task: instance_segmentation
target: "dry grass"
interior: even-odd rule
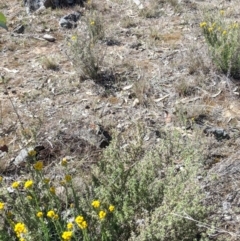
[[[52,57],[43,57],[41,61],[41,62],[45,69],[54,70],[55,70],[55,71],[59,69],[59,66],[55,59]]]

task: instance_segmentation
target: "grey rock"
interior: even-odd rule
[[[76,21],[77,22],[79,20],[80,16],[80,12],[74,12],[70,14],[64,16],[60,19],[59,24],[61,27],[70,29],[71,28],[75,28],[77,25]]]
[[[75,4],[81,4],[84,2],[81,0],[24,0],[24,5],[26,6],[27,10],[28,13],[33,12],[37,10],[42,7],[49,8],[49,7],[54,8],[63,7],[72,6]]]
[[[223,219],[226,221],[231,221],[232,220],[232,216],[227,214],[223,216]]]
[[[216,140],[220,141],[224,139],[225,139],[229,140],[230,138],[229,134],[227,133],[226,132],[224,129],[216,127],[207,127],[204,129],[204,133],[207,135],[213,135],[216,139]]]
[[[54,42],[55,40],[55,39],[52,35],[46,34],[43,36],[44,39],[50,42]]]
[[[222,207],[224,212],[228,212],[231,208],[231,203],[224,201],[222,203]]]
[[[15,159],[13,163],[17,166],[21,165],[24,161],[25,162],[28,155],[28,153],[27,149],[22,149],[24,150],[21,150],[17,157]]]

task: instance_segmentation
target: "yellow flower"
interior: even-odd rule
[[[225,11],[224,10],[220,10],[220,14],[223,15],[224,15]]]
[[[20,236],[22,234],[27,232],[27,231],[26,227],[24,223],[17,223],[14,228],[14,232],[18,235],[16,236]]]
[[[77,36],[75,35],[74,34],[71,38],[72,41],[76,41],[77,40]]]
[[[77,216],[75,219],[75,221],[80,229],[86,229],[87,227],[87,223],[84,219],[83,216]]]
[[[209,30],[207,31],[212,32],[213,30],[213,28],[211,27],[207,29]]]
[[[24,187],[25,189],[29,189],[30,188],[33,186],[33,181],[31,180],[29,180],[25,182]]]
[[[234,23],[232,26],[232,28],[238,28],[239,27],[238,23]]]
[[[0,210],[4,209],[5,203],[1,202],[0,203]]]
[[[72,230],[73,228],[73,223],[69,223],[68,222],[67,227],[68,230]]]
[[[19,187],[20,183],[21,182],[16,181],[12,183],[12,188],[17,189]]]
[[[32,157],[36,156],[37,152],[34,150],[30,150],[28,153],[28,155]]]
[[[104,211],[100,211],[98,217],[99,215],[100,220],[103,220],[105,218],[106,214],[106,212]]]
[[[65,158],[63,158],[61,162],[61,165],[65,167],[67,166],[68,162],[69,161]]]
[[[207,26],[207,23],[205,22],[201,22],[200,25],[201,28],[203,28]]]
[[[83,222],[84,221],[84,217],[82,216],[78,216],[75,218],[75,222],[78,224]]]
[[[87,223],[88,222],[84,221],[83,222],[78,224],[78,227],[81,229],[86,229],[87,227]]]
[[[63,231],[62,237],[64,241],[68,241],[72,239],[71,238],[73,234],[73,232],[71,231],[65,231],[64,233]]]
[[[11,218],[13,215],[9,210],[6,214],[8,218]]]
[[[72,179],[71,175],[65,175],[65,178],[66,182],[70,182]]]
[[[3,178],[4,177],[0,176],[0,182],[2,182]]]
[[[32,200],[32,196],[28,195],[27,198],[28,200]]]
[[[60,180],[60,185],[65,186],[66,185],[66,181],[62,180],[61,182]]]
[[[20,238],[19,241],[27,241],[23,238]]]
[[[53,187],[50,187],[49,191],[53,194],[55,194],[56,190],[55,192],[55,187],[51,186]]]
[[[110,212],[113,212],[115,209],[116,208],[112,205],[110,205],[108,209],[109,209]]]
[[[91,205],[95,208],[99,208],[100,206],[100,201],[99,200],[96,200],[92,201]]]
[[[41,161],[36,162],[34,165],[33,165],[35,170],[40,171],[43,169],[43,162]]]
[[[222,33],[222,35],[226,35],[227,33],[227,31],[225,29]]]
[[[36,216],[40,218],[43,217],[43,212],[37,212]]]
[[[95,21],[91,21],[90,24],[91,25],[93,25],[91,26],[95,25]]]
[[[48,178],[44,178],[43,181],[46,185],[47,184],[50,182],[50,179]]]
[[[47,217],[52,218],[54,218],[56,214],[55,213],[53,210],[51,210],[47,212]]]

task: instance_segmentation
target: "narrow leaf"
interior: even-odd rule
[[[3,14],[3,13],[0,12],[0,27],[4,28],[4,29],[8,30],[7,26],[6,25],[6,18]]]

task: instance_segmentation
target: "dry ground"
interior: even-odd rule
[[[53,163],[68,155],[74,160],[82,160],[87,166],[96,161],[102,151],[96,140],[91,139],[99,125],[111,135],[116,131],[120,132],[125,136],[126,144],[131,140],[136,124],[144,125],[144,133],[143,137],[146,147],[149,148],[156,143],[161,128],[167,131],[178,129],[182,131],[183,135],[198,136],[206,146],[206,161],[210,172],[221,173],[222,181],[223,188],[217,188],[215,195],[209,197],[220,204],[218,212],[221,217],[222,202],[227,200],[227,195],[234,193],[234,201],[227,201],[235,204],[230,218],[223,219],[222,228],[227,232],[232,232],[233,240],[237,240],[238,212],[238,191],[239,175],[232,176],[230,168],[228,173],[223,171],[225,165],[233,166],[235,171],[240,168],[235,162],[238,158],[240,124],[239,119],[240,109],[238,80],[229,79],[218,71],[211,61],[199,24],[203,19],[203,12],[224,9],[227,13],[227,17],[239,21],[240,6],[237,0],[229,1],[174,1],[159,1],[155,0],[143,1],[143,11],[132,0],[94,1],[94,7],[99,13],[104,23],[106,41],[99,42],[99,56],[104,56],[101,68],[114,74],[114,79],[97,82],[93,80],[81,81],[74,66],[66,55],[67,40],[81,29],[81,17],[76,29],[68,30],[62,29],[58,24],[60,17],[77,9],[84,14],[89,10],[78,6],[72,8],[48,10],[38,14],[27,15],[22,3],[16,0],[6,1],[1,0],[0,9],[7,16],[9,32],[0,29],[0,51],[1,61],[0,70],[6,82],[0,81],[0,146],[7,145],[9,152],[2,156],[0,169],[4,175],[17,174],[17,168],[11,164],[22,148],[44,145],[46,153],[41,153],[48,163],[54,169]],[[207,137],[202,131],[207,127],[223,128],[231,139],[218,142],[212,135]],[[17,34],[12,31],[19,24],[25,25],[25,34]],[[41,38],[46,32],[56,38],[56,42],[49,42]],[[57,66],[56,70],[49,69],[45,61],[50,58]],[[206,184],[206,190],[213,191],[211,185]]]

